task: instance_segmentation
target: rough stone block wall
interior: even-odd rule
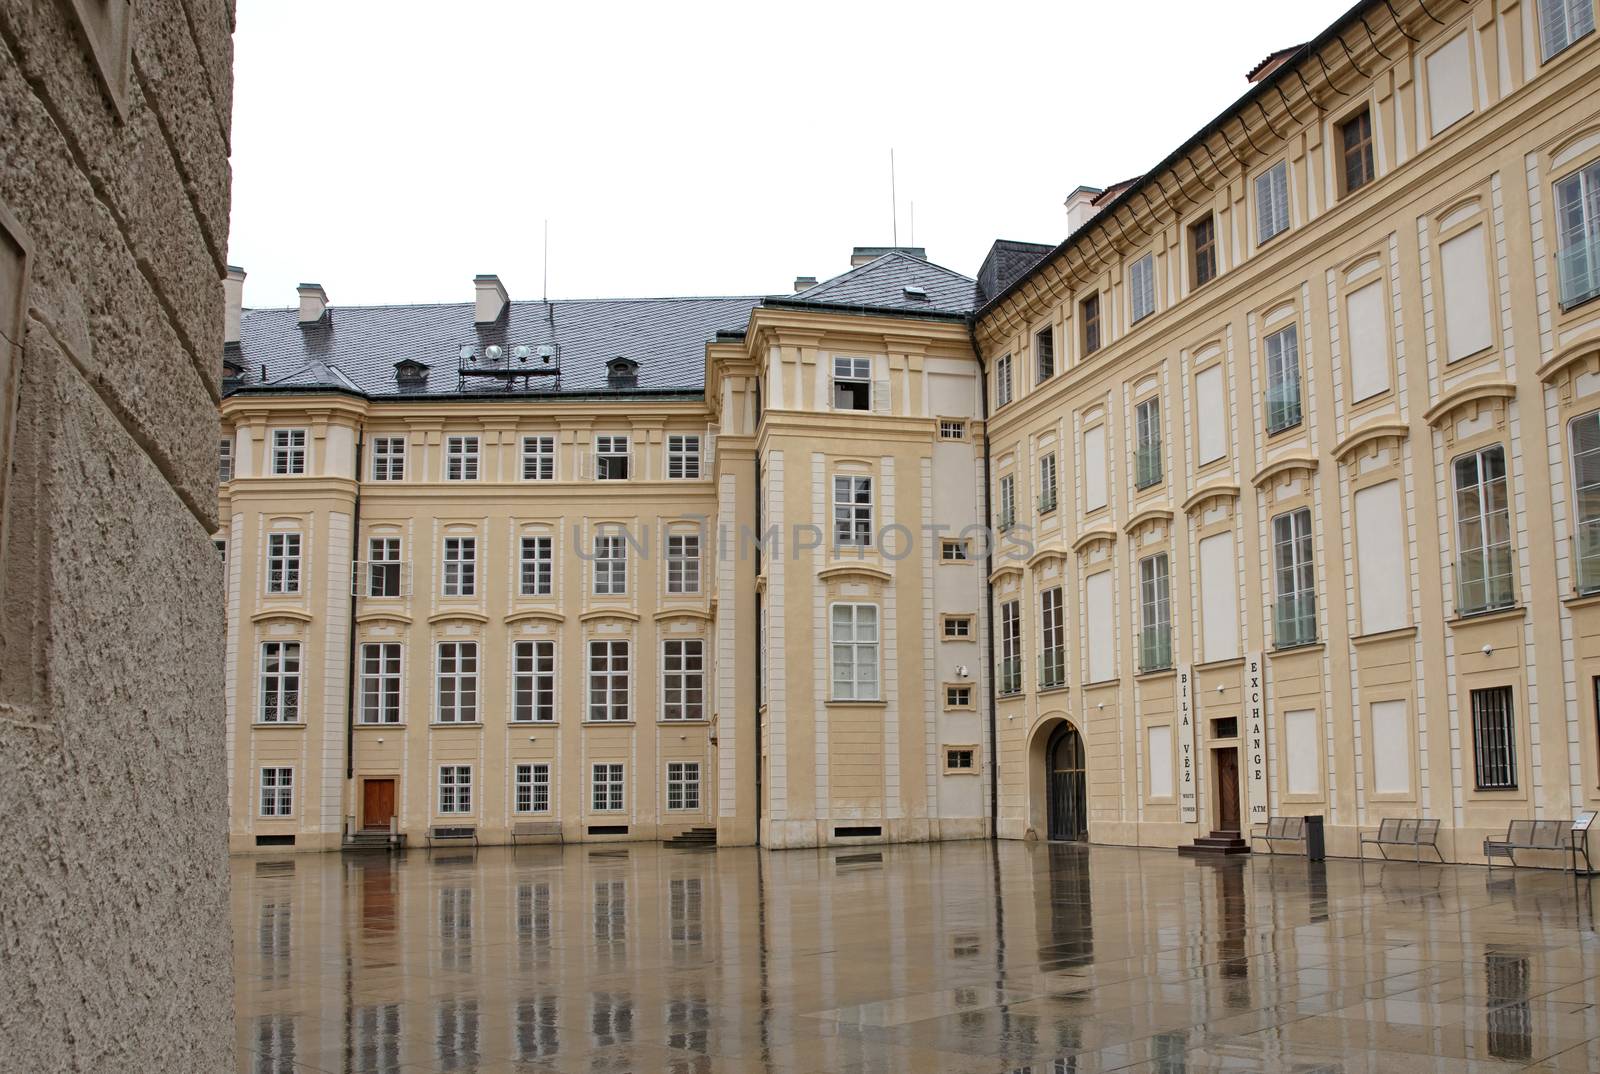
[[[233,4],[223,0],[0,0],[0,212],[26,231],[30,249],[0,584],[0,1070],[27,1072],[141,1070],[216,1073],[234,1069],[222,668],[223,570],[209,537],[216,524],[217,401],[228,214]]]

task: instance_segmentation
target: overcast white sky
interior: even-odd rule
[[[248,269],[247,306],[292,306],[298,281],[322,282],[334,305],[470,300],[474,273],[499,273],[514,299],[541,296],[543,222],[548,218],[551,297],[787,293],[796,274],[826,277],[847,269],[850,247],[891,243],[889,148],[896,150],[900,243],[922,245],[932,260],[972,276],[995,237],[1055,243],[1064,235],[1063,196],[1078,183],[1100,186],[1147,170],[1246,89],[1245,72],[1271,50],[1310,39],[1352,0],[1149,0],[1141,4],[1086,2],[619,3],[462,0],[239,0],[237,29],[230,260]]]

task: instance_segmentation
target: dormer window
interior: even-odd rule
[[[607,386],[611,388],[630,388],[637,387],[639,363],[624,356],[619,356],[607,362]]]
[[[426,388],[429,366],[413,359],[405,359],[395,364],[396,382],[401,388]]]

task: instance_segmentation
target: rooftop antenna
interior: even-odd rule
[[[891,146],[890,153],[891,175],[891,205],[892,225],[893,245],[898,246],[897,215],[897,197],[895,187],[895,171],[894,150]]]

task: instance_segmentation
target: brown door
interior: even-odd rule
[[[1240,832],[1240,819],[1238,757],[1237,750],[1231,749],[1213,751],[1215,765],[1217,794],[1217,827],[1219,831]]]
[[[363,784],[363,826],[368,829],[387,829],[395,812],[395,781],[391,779],[366,779]]]

